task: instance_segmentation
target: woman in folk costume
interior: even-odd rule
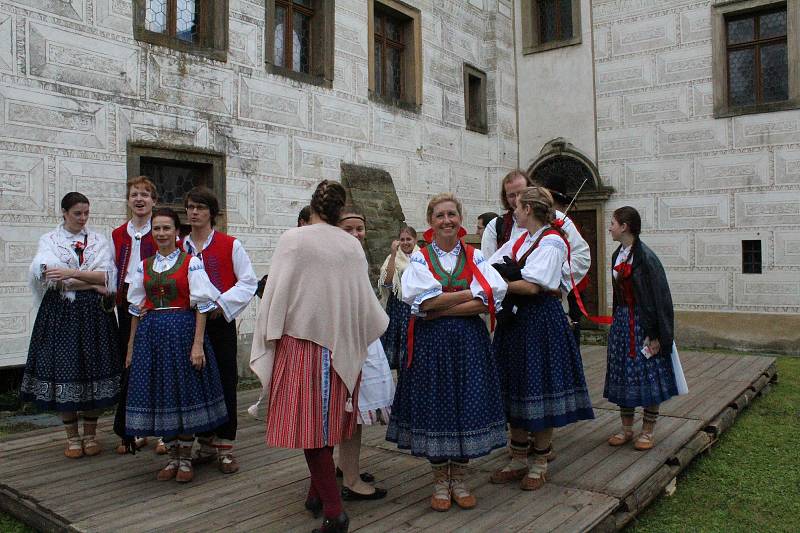
[[[612,255],[613,311],[613,320],[608,339],[608,357],[604,397],[620,406],[622,430],[608,439],[610,446],[620,446],[632,440],[634,413],[637,406],[644,407],[642,431],[635,440],[634,447],[638,450],[650,450],[654,445],[654,429],[659,410],[659,404],[678,394],[678,390],[672,360],[674,321],[671,294],[664,269],[656,254],[640,240],[641,217],[633,207],[625,206],[616,210],[613,214],[609,231],[613,240],[621,243]]]
[[[207,314],[215,309],[219,292],[208,278],[199,259],[186,254],[175,245],[180,222],[178,216],[171,208],[156,209],[151,219],[152,233],[158,247],[157,253],[141,262],[130,279],[128,293],[129,311],[133,315],[126,364],[130,368],[125,418],[127,435],[162,435],[169,454],[169,462],[157,475],[158,480],[175,480],[183,483],[193,480],[191,456],[195,433],[212,429],[227,420],[227,410],[215,358],[205,330]]]
[[[544,485],[554,428],[594,417],[583,370],[581,355],[562,308],[560,287],[564,262],[569,260],[569,247],[566,235],[560,228],[560,220],[555,219],[552,197],[546,189],[539,187],[528,187],[518,197],[514,215],[517,224],[526,230],[520,237],[503,245],[489,260],[509,281],[509,294],[513,297],[505,302],[507,316],[499,323],[493,343],[500,370],[504,404],[510,427],[510,442],[511,458],[508,464],[491,475],[492,484],[519,481],[522,490],[537,490]],[[528,437],[533,434],[534,455],[532,465],[528,460]]]
[[[384,498],[387,493],[385,489],[368,485],[375,478],[370,473],[359,473],[359,460],[361,445],[362,425],[388,424],[395,389],[394,380],[380,339],[372,342],[368,347],[367,357],[363,365],[359,388],[358,407],[358,424],[351,438],[342,441],[339,450],[339,464],[341,471],[337,470],[337,475],[341,474],[343,478],[342,497],[345,501],[356,500],[372,500]],[[366,226],[364,214],[351,206],[344,209],[338,222],[338,226],[358,239],[363,247],[366,235]]]
[[[407,357],[401,361],[398,384],[386,438],[416,456],[427,457],[432,467],[435,488],[429,505],[436,511],[448,511],[453,500],[460,508],[474,508],[477,502],[465,482],[468,459],[483,456],[506,444],[506,432],[496,364],[492,354],[489,333],[479,314],[489,312],[493,320],[506,291],[506,283],[477,250],[463,242],[462,205],[452,194],[439,194],[431,200],[427,209],[427,219],[432,228],[425,233],[429,244],[411,256],[411,264],[402,276],[402,298],[412,308]]]
[[[105,237],[86,227],[90,209],[89,200],[82,194],[70,191],[61,201],[63,221],[58,227],[40,238],[36,255],[30,267],[30,284],[39,307],[33,329],[20,395],[22,400],[32,402],[40,409],[60,412],[67,436],[66,457],[94,456],[102,451],[96,437],[97,416],[102,409],[115,404],[118,398],[122,366],[117,354],[118,332],[114,314],[104,311],[102,297],[114,291],[116,275],[111,247]],[[78,411],[83,415],[83,440],[78,432]]]
[[[349,520],[343,509],[335,478],[333,447],[351,437],[356,428],[358,412],[358,382],[370,345],[386,330],[388,319],[374,293],[369,280],[366,257],[359,242],[336,226],[345,202],[345,190],[340,184],[325,180],[320,183],[312,196],[310,225],[291,229],[281,235],[271,260],[271,268],[255,324],[250,366],[262,382],[262,398],[249,412],[256,414],[260,402],[267,406],[266,443],[270,447],[303,448],[311,476],[311,484],[305,505],[315,516],[322,508],[324,519],[319,533],[347,532]]]
[[[380,270],[379,285],[381,297],[381,302],[390,318],[389,326],[381,339],[384,348],[391,368],[398,368],[399,362],[404,356],[407,345],[407,333],[411,307],[402,300],[401,278],[403,273],[409,266],[411,255],[419,250],[417,243],[417,233],[415,229],[409,226],[403,226],[400,230],[397,239],[391,243],[391,253],[387,256]]]

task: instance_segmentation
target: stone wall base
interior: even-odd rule
[[[680,349],[689,347],[726,349],[742,351],[764,351],[800,355],[800,316],[796,314],[779,314],[694,311],[675,311],[675,328]]]

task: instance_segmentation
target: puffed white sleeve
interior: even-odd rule
[[[220,296],[217,303],[223,311],[226,321],[230,322],[236,319],[247,306],[254,296],[258,285],[258,280],[253,269],[251,261],[242,244],[238,239],[234,240],[232,255],[234,271],[237,280],[234,286]]]
[[[569,262],[565,262],[562,268],[562,283],[568,291],[572,289],[572,277],[577,285],[587,274],[591,266],[591,254],[589,245],[579,232],[572,220],[568,216],[562,229],[566,232],[570,246]]]
[[[425,316],[425,312],[420,310],[420,305],[426,300],[442,294],[442,286],[434,277],[430,271],[424,257],[421,252],[416,252],[411,256],[409,265],[403,273],[401,278],[402,298],[405,303],[411,306],[411,313],[418,316]]]
[[[129,306],[129,314],[136,316],[141,316],[141,308],[145,300],[146,295],[144,287],[143,264],[145,262],[141,261],[131,275],[127,295]]]
[[[484,257],[492,257],[497,250],[497,236],[496,225],[499,217],[496,217],[489,222],[485,227],[482,235],[480,248]]]
[[[490,265],[499,263],[503,263],[503,257],[507,256],[511,257],[514,243],[513,239],[505,243],[490,256],[486,256],[486,254],[483,254],[483,257],[489,257],[488,261]]]
[[[529,255],[521,273],[523,280],[536,284],[547,290],[558,290],[561,284],[562,266],[567,256],[567,247],[564,241],[557,235],[547,235],[540,240],[538,247]]]
[[[476,268],[481,272],[491,288],[496,310],[498,311],[502,309],[502,302],[507,291],[507,282],[503,279],[495,268],[491,266],[491,263],[485,259],[480,250],[475,250],[473,260]],[[470,287],[473,297],[481,299],[484,305],[488,305],[488,298],[483,288],[478,281],[477,276],[473,276]]]
[[[219,290],[213,285],[204,269],[202,262],[197,257],[191,257],[188,272],[190,296],[190,305],[202,313],[206,313],[217,309],[216,301],[220,296]]]

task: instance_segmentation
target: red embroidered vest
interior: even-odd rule
[[[235,238],[215,230],[212,242],[201,252],[192,249],[191,253],[202,260],[204,268],[212,283],[221,293],[224,293],[233,287],[238,281],[234,271],[233,258],[233,247]]]
[[[119,306],[127,300],[127,287],[125,283],[126,272],[130,261],[132,246],[132,239],[127,230],[127,222],[112,231],[112,238],[115,249],[115,263],[118,273],[116,297],[116,302]],[[143,260],[154,255],[158,249],[151,232],[148,232],[142,236],[140,248],[140,259]]]
[[[441,265],[437,255],[433,249],[431,243],[423,248],[421,250],[430,271],[436,280],[440,282],[443,292],[457,292],[463,290],[468,290],[473,277],[471,269],[466,268],[466,252],[464,247],[462,247],[455,267],[452,273],[448,273]]]
[[[172,307],[190,309],[190,294],[188,272],[189,272],[190,256],[182,251],[172,268],[158,274],[153,269],[155,258],[151,256],[144,261],[144,286],[146,295],[143,309],[149,309],[168,308]]]

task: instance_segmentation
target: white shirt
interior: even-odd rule
[[[423,254],[419,251],[412,254],[409,265],[403,274],[401,280],[403,301],[411,306],[411,313],[418,316],[425,316],[425,312],[420,310],[420,305],[426,300],[437,296],[443,293],[442,286],[430,271]],[[475,250],[473,257],[473,263],[484,276],[492,289],[496,311],[502,310],[502,302],[507,290],[507,284],[495,269],[485,259],[480,250]],[[448,273],[452,273],[456,266],[461,250],[461,243],[457,244],[453,250],[446,252],[433,243],[432,248],[437,257],[440,264]],[[480,298],[484,304],[488,306],[488,298],[477,280],[474,276],[469,288],[474,298]]]
[[[148,219],[145,225],[139,230],[134,227],[132,219],[129,221],[126,228],[128,234],[131,238],[131,246],[130,257],[127,266],[127,272],[120,273],[124,278],[125,283],[130,284],[132,277],[135,273],[136,267],[142,260],[141,255],[141,241],[144,236],[151,231],[151,219]],[[137,234],[139,238],[137,240]]]
[[[546,235],[541,240],[537,248],[533,250],[527,258],[521,272],[523,280],[536,284],[549,291],[559,290],[562,282],[562,267],[566,263],[567,253],[567,247],[563,239],[557,235]],[[550,226],[545,226],[533,234],[527,234],[515,257],[512,252],[515,241],[508,241],[488,260],[489,264],[502,263],[504,255],[519,260],[533,245],[539,237]]]
[[[234,239],[232,254],[233,269],[237,280],[234,286],[224,293],[222,293],[216,301],[217,305],[222,309],[226,321],[231,322],[236,319],[247,306],[254,296],[257,288],[258,282],[249,257],[239,239]],[[211,243],[216,231],[212,230],[202,247],[198,247],[191,239],[191,234],[185,237],[183,243],[184,251],[199,257],[202,263],[202,253]]]
[[[570,292],[573,288],[570,273],[570,268],[576,285],[586,276],[591,265],[591,257],[589,245],[581,235],[572,220],[556,209],[556,218],[565,220],[562,229],[566,233],[570,248],[570,262],[565,262],[562,268],[562,287],[565,292]],[[497,251],[497,240],[496,225],[497,217],[485,227],[481,242],[481,247],[484,257],[492,257]],[[522,235],[526,230],[517,226],[515,221],[509,241],[513,245]],[[502,255],[498,260],[490,260],[490,265],[502,261]]]
[[[190,296],[190,306],[197,309],[203,314],[218,308],[214,302],[219,298],[219,292],[209,279],[199,259],[191,256],[188,271],[188,276]],[[146,297],[146,292],[144,286],[144,261],[140,261],[132,277],[127,296],[129,304],[129,313],[135,316],[140,316],[140,311]],[[167,256],[163,256],[157,252],[154,257],[153,271],[160,273],[172,268],[176,263],[181,251],[177,249]]]

